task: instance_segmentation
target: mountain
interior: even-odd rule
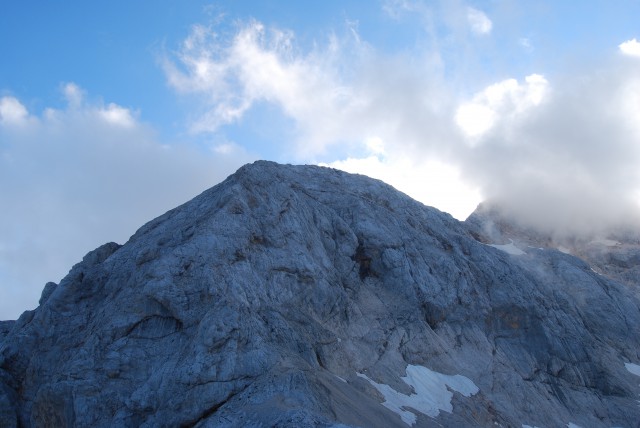
[[[594,272],[584,260],[556,250],[480,241],[476,228],[417,202],[379,181],[326,168],[257,162],[241,168],[227,180],[143,226],[123,245],[108,243],[87,254],[60,282],[45,285],[39,307],[14,321],[0,322],[0,426],[152,427],[287,426],[433,427],[526,426],[638,427],[640,419],[640,302],[636,288]]]

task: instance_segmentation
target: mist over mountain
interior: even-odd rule
[[[576,256],[586,261],[595,272],[635,288],[640,286],[640,226],[632,222],[621,222],[616,225],[607,224],[600,228],[591,228],[580,233],[566,231],[562,234],[552,229],[533,226],[527,220],[523,221],[514,215],[512,211],[496,204],[481,203],[465,222],[476,239],[482,242],[508,244],[526,248],[540,248],[553,249]]]
[[[124,245],[108,243],[87,254],[59,283],[47,283],[38,308],[24,313],[17,321],[0,321],[0,426],[200,426],[369,426],[376,427],[439,426],[462,427],[489,426],[518,427],[530,426],[637,427],[640,419],[640,306],[635,249],[640,244],[633,235],[602,238],[603,252],[581,259],[591,241],[562,249],[553,238],[518,225],[511,217],[481,208],[465,223],[415,201],[380,181],[327,168],[258,162],[245,166],[218,185],[141,227]]]
[[[637,143],[640,133],[638,117],[639,63],[621,58],[610,66],[574,70],[553,83],[540,76],[529,76],[523,84],[507,81],[495,85],[478,94],[472,105],[501,113],[487,132],[477,137],[471,145],[463,144],[452,156],[461,160],[461,169],[471,182],[480,187],[484,200],[500,208],[503,213],[518,222],[547,234],[562,237],[606,234],[621,228],[640,228],[640,147]]]

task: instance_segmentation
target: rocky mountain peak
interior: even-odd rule
[[[39,308],[0,326],[0,426],[401,426],[594,426],[637,426],[640,364],[640,300],[631,288],[594,272],[583,260],[558,251],[525,247],[516,255],[480,238],[478,229],[419,203],[379,181],[326,168],[258,162],[244,167],[220,184],[141,227],[125,245],[107,244],[91,252],[58,283],[45,286]]]

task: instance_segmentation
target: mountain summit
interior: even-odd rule
[[[640,420],[640,302],[637,289],[594,272],[586,262],[560,251],[478,241],[474,229],[433,208],[426,207],[379,181],[326,168],[257,162],[243,167],[227,180],[141,227],[124,246],[109,242],[86,255],[59,284],[47,283],[38,308],[13,321],[0,322],[0,426],[156,427],[283,426],[431,427],[528,426],[637,427]]]

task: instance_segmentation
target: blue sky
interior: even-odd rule
[[[575,61],[598,61],[607,56],[618,43],[636,36],[640,5],[634,1],[584,1],[577,7],[575,2],[529,2],[501,1],[469,2],[468,5],[490,14],[495,28],[490,36],[473,45],[454,32],[446,21],[455,9],[464,9],[467,3],[456,1],[443,2],[425,1],[423,7],[431,9],[433,29],[427,28],[426,18],[419,13],[399,10],[394,17],[386,10],[409,2],[328,1],[324,2],[254,1],[179,1],[162,0],[155,2],[144,1],[86,2],[80,1],[50,2],[40,1],[4,2],[0,16],[0,51],[4,66],[0,68],[0,92],[18,97],[32,112],[65,104],[59,88],[62,83],[73,82],[88,92],[90,97],[108,100],[140,112],[140,119],[153,125],[168,139],[181,138],[189,108],[166,84],[166,77],[159,65],[159,58],[172,52],[189,34],[193,25],[220,21],[215,30],[232,34],[239,23],[254,18],[267,26],[290,30],[295,33],[297,48],[304,50],[314,43],[324,44],[331,33],[345,36],[351,24],[357,29],[360,38],[380,52],[409,54],[438,46],[447,62],[447,73],[456,78],[459,91],[473,91],[500,78],[517,77],[534,72],[554,73],[563,71]],[[246,137],[247,131],[262,132],[244,126],[224,130],[232,137]],[[525,38],[531,45],[530,50],[521,46]]]
[[[244,163],[260,158],[293,163],[318,163],[378,177],[427,204],[464,219],[482,199],[497,201],[531,224],[553,232],[605,233],[607,226],[636,218],[640,195],[640,55],[639,1],[514,1],[403,0],[298,2],[274,1],[47,1],[2,2],[0,6],[0,218],[0,319],[17,317],[22,310],[34,308],[45,281],[57,281],[88,251],[107,241],[123,242],[145,222],[220,181]]]

